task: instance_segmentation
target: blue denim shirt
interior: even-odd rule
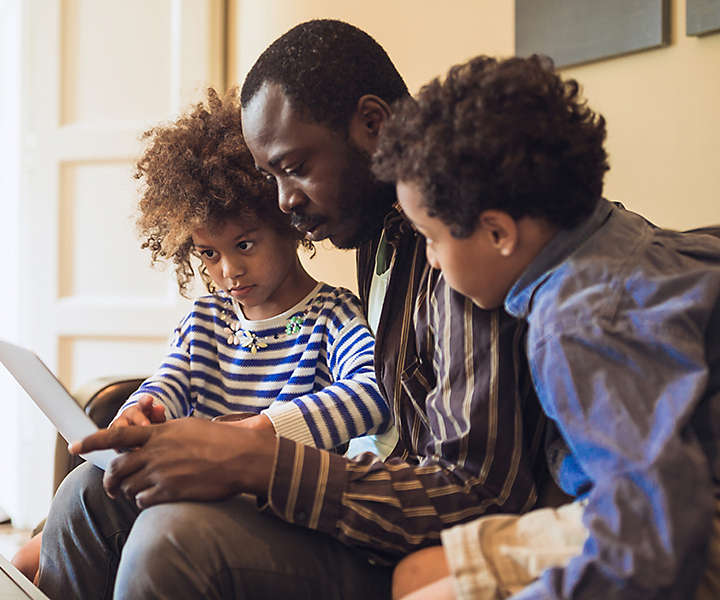
[[[583,521],[590,533],[582,552],[565,567],[551,569],[514,599],[566,598],[599,599],[690,599],[702,569],[712,518],[714,482],[720,479],[720,240],[710,235],[684,234],[656,228],[640,216],[601,199],[591,217],[575,229],[558,233],[522,274],[505,301],[506,311],[528,323],[527,352],[534,384],[545,412],[554,422],[560,437],[552,443],[554,463],[550,465],[565,492],[587,498]]]

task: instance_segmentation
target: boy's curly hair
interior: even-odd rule
[[[381,180],[414,182],[420,188],[429,214],[442,220],[456,237],[466,237],[472,233],[482,212],[490,208],[505,211],[516,219],[524,216],[541,217],[562,228],[573,227],[592,212],[602,192],[604,174],[609,168],[603,144],[606,135],[604,118],[591,110],[580,96],[576,80],[562,81],[548,57],[534,55],[529,58],[513,58],[502,60],[481,56],[451,68],[445,81],[434,80],[422,88],[416,99],[401,100],[394,108],[393,115],[383,128],[373,167],[374,172]]]
[[[195,274],[191,260],[193,247],[191,232],[200,227],[216,229],[229,220],[246,219],[268,225],[280,233],[296,239],[311,250],[312,244],[302,239],[302,234],[290,225],[289,217],[279,210],[275,183],[267,180],[258,171],[242,136],[240,103],[235,89],[231,90],[221,99],[216,91],[209,88],[206,103],[199,103],[171,124],[148,129],[141,138],[148,144],[136,167],[135,178],[143,181],[137,226],[143,242],[141,247],[150,249],[153,264],[160,260],[168,260],[174,263],[180,293],[186,297],[188,285]],[[213,283],[203,266],[198,266],[198,273],[209,291],[214,292]]]

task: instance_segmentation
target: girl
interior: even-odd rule
[[[376,385],[373,361],[373,340],[356,299],[349,291],[316,282],[303,268],[296,253],[299,242],[307,245],[277,206],[277,193],[273,183],[260,176],[242,138],[239,101],[233,91],[222,101],[211,88],[206,106],[201,104],[169,126],[150,129],[144,136],[150,142],[137,167],[136,177],[144,182],[138,226],[153,259],[172,259],[181,293],[185,294],[196,269],[210,294],[197,300],[189,314],[176,329],[167,358],[156,374],[146,380],[121,408],[112,426],[141,424],[188,416],[211,418],[231,413],[255,413],[237,424],[244,427],[272,428],[277,435],[325,449],[334,448],[361,434],[386,430],[390,412]]]

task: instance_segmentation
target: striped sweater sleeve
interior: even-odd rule
[[[315,447],[331,449],[354,437],[366,434],[385,431],[390,424],[390,411],[377,386],[374,365],[374,340],[360,309],[358,300],[348,292],[339,294],[328,320],[324,356],[333,382],[318,391],[297,397],[291,402],[276,402],[263,411],[271,419],[278,435]]]
[[[141,384],[137,391],[133,393],[118,411],[117,416],[130,406],[136,404],[140,396],[148,394],[165,406],[166,418],[179,418],[191,414],[191,362],[187,339],[193,328],[193,311],[183,319],[175,330],[171,339],[169,351],[159,369]]]

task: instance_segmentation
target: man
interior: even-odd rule
[[[343,22],[322,20],[300,24],[265,50],[249,74],[242,91],[244,134],[258,166],[277,181],[280,205],[312,240],[328,238],[339,247],[358,247],[359,290],[375,334],[378,382],[394,413],[399,440],[375,440],[379,455],[393,451],[386,461],[369,452],[354,460],[262,433],[196,419],[100,432],[71,447],[77,453],[105,447],[135,448],[114,461],[103,479],[112,501],[99,490],[99,474],[86,469],[62,485],[47,524],[57,542],[44,548],[39,582],[43,590],[99,596],[111,590],[116,569],[115,597],[171,596],[176,597],[387,597],[389,592],[389,564],[411,551],[440,541],[440,530],[486,513],[527,511],[537,500],[533,470],[541,423],[522,366],[514,361],[520,337],[514,322],[500,311],[480,311],[426,267],[424,243],[397,213],[393,185],[379,184],[370,173],[370,158],[393,101],[408,94],[405,85],[382,48],[370,36]],[[236,496],[242,491],[257,495],[269,516]]]
[[[353,501],[344,503],[337,534],[345,542],[391,553],[437,540],[440,529],[475,512],[522,511],[536,502],[523,435],[512,353],[515,324],[497,312],[478,311],[466,298],[449,290],[444,281],[426,267],[423,243],[392,206],[395,199],[393,187],[376,181],[368,168],[382,125],[390,115],[392,102],[407,95],[406,88],[384,51],[365,33],[343,22],[322,20],[301,24],[282,36],[261,55],[246,78],[241,94],[245,140],[259,168],[277,181],[280,205],[312,240],[328,238],[339,248],[358,247],[359,290],[376,337],[376,369],[381,389],[394,411],[400,442],[393,455],[406,459],[402,462],[393,458],[386,465],[370,458],[342,467],[353,474],[345,492]],[[296,449],[283,444],[283,461],[297,460]],[[311,489],[315,486],[311,476],[301,481]]]

